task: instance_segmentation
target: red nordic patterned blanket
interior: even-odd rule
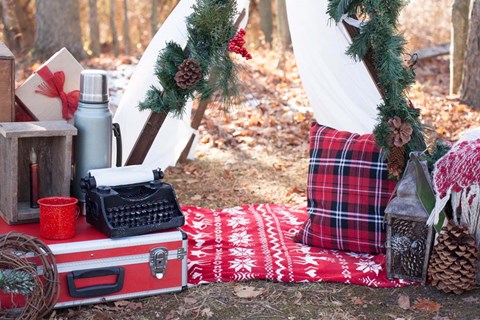
[[[325,249],[307,246],[293,241],[293,235],[299,230],[307,216],[306,207],[290,207],[279,205],[247,205],[231,208],[214,210],[189,206],[182,207],[186,220],[186,225],[182,228],[188,235],[188,282],[190,286],[215,282],[225,282],[260,279],[282,282],[339,282],[376,287],[397,287],[409,284],[409,282],[398,280],[389,281],[386,276],[385,254],[367,254]]]

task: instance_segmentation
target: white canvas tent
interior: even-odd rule
[[[192,12],[192,7],[196,0],[181,0],[158,31],[147,48],[134,71],[112,121],[120,125],[122,137],[122,165],[124,165],[150,114],[150,111],[142,111],[138,109],[139,102],[144,99],[148,90],[152,85],[156,87],[161,88],[154,73],[158,53],[165,48],[167,42],[173,41],[183,47],[187,44],[187,32],[185,20]],[[190,125],[190,120],[192,108],[192,100],[185,105],[185,112],[182,118],[176,118],[169,115],[162,125],[143,163],[147,166],[164,168],[175,165],[179,157],[194,131]],[[237,11],[248,10],[249,0],[237,0]],[[241,26],[244,27],[248,18],[248,13],[243,20]],[[116,155],[115,148],[111,154]],[[111,162],[116,164],[116,159]]]
[[[361,133],[372,132],[376,115],[376,106],[381,102],[381,97],[364,64],[354,61],[344,53],[350,42],[348,34],[342,24],[335,25],[326,14],[328,0],[287,0],[287,10],[293,47],[298,68],[315,117],[319,123],[338,129]],[[191,14],[195,0],[181,0],[159,30],[144,53],[135,70],[114,117],[114,122],[119,123],[122,131],[123,147],[122,161],[124,165],[151,112],[138,110],[138,105],[144,98],[150,86],[161,87],[153,73],[159,51],[163,49],[167,41],[173,41],[185,47],[187,34],[185,22],[185,18]],[[189,126],[193,102],[189,101],[185,108],[185,113],[181,119],[167,116],[156,137],[143,163],[148,166],[164,168],[175,165],[194,130]],[[243,9],[248,10],[249,0],[236,0],[239,12]],[[194,145],[191,150],[193,155]]]
[[[296,61],[305,91],[309,99],[316,120],[321,124],[340,130],[355,132],[360,134],[372,132],[377,112],[376,108],[381,102],[381,96],[364,63],[355,61],[345,53],[351,41],[347,32],[342,23],[337,24],[326,15],[328,0],[286,0],[289,27]]]

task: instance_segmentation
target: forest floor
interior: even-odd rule
[[[283,55],[283,68],[278,68],[281,55],[272,50],[253,51],[254,58],[244,65],[241,100],[226,113],[219,104],[210,104],[200,128],[200,141],[197,147],[196,159],[167,169],[165,180],[174,185],[181,205],[192,205],[210,208],[227,208],[243,204],[270,203],[289,205],[306,204],[306,187],[309,156],[308,151],[308,134],[313,115],[304,92],[292,54]],[[50,319],[231,319],[424,319],[446,320],[461,319],[480,319],[480,288],[462,295],[445,294],[429,286],[410,286],[392,289],[378,289],[362,286],[333,283],[287,284],[264,281],[250,281],[242,284],[261,290],[262,294],[253,299],[236,297],[233,283],[220,283],[204,285],[181,292],[144,298],[57,310],[52,313]],[[462,131],[480,124],[480,111],[460,103],[457,97],[448,97],[449,69],[448,55],[419,61],[416,67],[417,81],[410,93],[410,97],[416,107],[420,109],[423,123],[430,127],[429,134],[451,141],[457,140]],[[117,69],[125,60],[110,60],[111,69]],[[99,61],[89,61],[92,66],[98,65]]]

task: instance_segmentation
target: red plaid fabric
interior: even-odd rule
[[[385,233],[384,226],[384,210],[396,183],[388,178],[387,165],[382,159],[382,154],[375,146],[374,136],[371,134],[361,135],[340,131],[313,123],[310,132],[310,160],[307,191],[309,218],[295,237],[296,241],[309,245],[324,248],[370,253],[384,252]]]

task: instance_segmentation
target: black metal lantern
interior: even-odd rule
[[[385,217],[387,224],[386,259],[387,275],[388,279],[397,278],[421,282],[424,286],[427,278],[428,263],[433,240],[433,227],[425,225],[429,215],[419,196],[418,189],[420,183],[426,183],[431,192],[430,176],[425,162],[418,161],[417,155],[412,153],[411,158],[408,162],[403,175],[396,188],[385,210]]]

